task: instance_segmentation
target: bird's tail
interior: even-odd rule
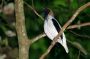
[[[66,41],[66,38],[63,32],[63,39],[59,39],[58,41],[64,48],[67,54],[69,52]]]
[[[69,51],[67,45],[68,44],[62,44],[62,45],[64,48],[67,54]]]

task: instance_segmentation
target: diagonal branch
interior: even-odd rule
[[[25,4],[34,11],[34,12],[40,19],[44,20],[44,18],[40,15],[39,14],[34,8],[34,4],[33,7],[28,4],[28,3],[24,1]]]
[[[77,17],[79,13],[85,9],[90,6],[90,2],[88,2],[88,3],[82,6],[77,10],[76,11],[70,19],[71,20],[67,21],[67,23],[63,26],[61,31],[59,33],[53,40],[51,44],[45,53],[41,55],[43,56],[40,57],[40,59],[44,59],[46,57],[44,56],[48,56],[47,55],[51,50],[57,41],[58,37],[62,34],[67,27],[68,26],[72,23],[73,20]]]
[[[47,34],[43,33],[41,34],[40,34],[34,38],[32,38],[31,43],[33,43],[40,39],[41,38],[45,37],[46,35]]]

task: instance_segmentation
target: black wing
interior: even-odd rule
[[[52,19],[54,25],[58,33],[59,33],[61,29],[59,23],[54,19]],[[61,40],[63,38],[62,34],[61,36]]]

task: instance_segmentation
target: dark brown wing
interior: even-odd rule
[[[54,25],[58,33],[60,32],[61,28],[59,24],[56,20],[57,19],[52,19]],[[63,39],[63,36],[61,34],[61,39]]]

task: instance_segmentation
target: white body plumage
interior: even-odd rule
[[[44,30],[47,36],[52,40],[58,35],[58,32],[56,28],[54,23],[56,23],[57,26],[59,26],[59,31],[61,29],[60,25],[57,21],[52,15],[48,15],[45,20],[44,23]],[[58,41],[64,48],[67,53],[68,53],[68,48],[66,42],[66,38],[64,34],[63,32],[62,37],[59,37]]]

